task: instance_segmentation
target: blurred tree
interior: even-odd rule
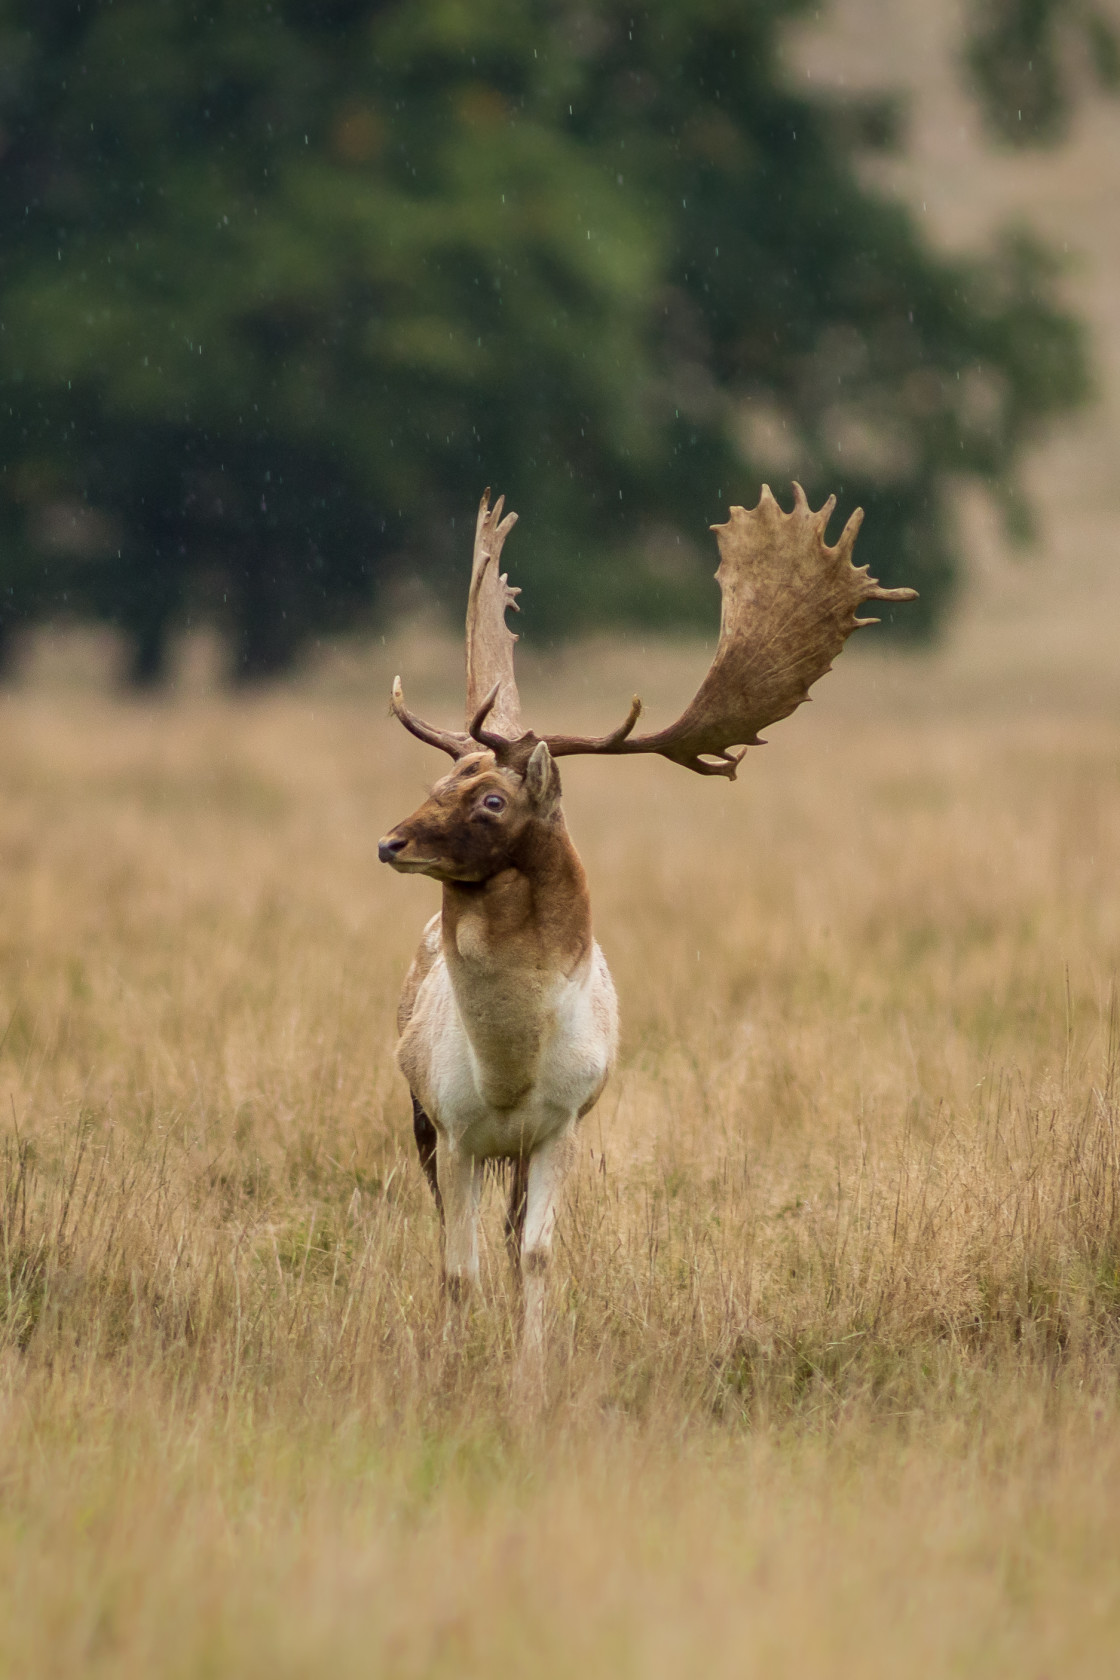
[[[128,632],[136,681],[160,678],[170,628],[200,614],[228,625],[240,678],[282,670],[309,633],[355,621],[392,577],[419,573],[438,591],[463,591],[464,529],[483,483],[496,483],[531,520],[516,569],[529,582],[532,623],[573,629],[608,615],[672,622],[714,610],[710,557],[691,537],[768,474],[869,507],[862,554],[885,579],[918,583],[924,603],[904,628],[929,629],[946,605],[955,568],[945,491],[962,472],[980,476],[1013,501],[1022,444],[1086,391],[1081,332],[1057,304],[1045,253],[1020,240],[979,261],[945,260],[925,246],[909,213],[861,183],[860,153],[895,139],[891,105],[794,94],[781,74],[778,33],[802,0],[583,0],[32,0],[0,0],[0,123],[7,152],[0,187],[0,341],[10,398],[2,413],[0,625],[67,609],[108,617]]]
[[[1092,0],[977,0],[966,46],[966,62],[993,134],[1015,146],[1056,141],[1065,135],[1080,90],[1089,82],[1113,92],[1120,84],[1120,36],[1114,4],[1099,4]]]

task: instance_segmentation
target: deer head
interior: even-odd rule
[[[379,858],[401,872],[424,874],[443,882],[479,883],[520,864],[535,841],[534,826],[558,820],[560,791],[559,777],[546,743],[538,741],[522,774],[499,764],[492,749],[476,749],[459,759],[454,769],[434,786],[428,799],[415,813],[388,833],[379,843]]]
[[[437,785],[428,803],[383,841],[380,856],[398,868],[422,868],[422,847],[449,843],[453,826],[465,860],[481,856],[484,833],[495,848],[533,813],[533,785],[559,789],[551,759],[579,754],[655,753],[698,773],[734,778],[748,746],[760,745],[759,730],[787,716],[809,697],[809,687],[828,671],[851,631],[879,621],[855,616],[865,600],[901,602],[917,598],[912,588],[884,589],[850,558],[863,515],[856,509],[831,548],[824,539],[835,496],[814,513],[799,483],[794,485],[794,509],[785,514],[766,485],[754,510],[732,507],[726,524],[713,526],[721,556],[716,576],[722,592],[721,628],[713,664],[678,721],[657,733],[633,735],[642,705],[636,696],[623,723],[604,737],[541,736],[523,727],[512,659],[516,638],[504,618],[519,593],[499,571],[500,553],[517,515],[502,516],[504,497],[491,508],[487,490],[479,507],[467,618],[467,731],[441,730],[419,719],[405,705],[399,677],[394,684],[390,709],[409,731],[457,760],[457,769]],[[504,800],[501,812],[486,800]]]

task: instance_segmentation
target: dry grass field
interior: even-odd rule
[[[395,993],[437,888],[377,865],[377,836],[414,807],[442,761],[388,722],[384,702],[396,667],[421,712],[456,718],[459,651],[423,638],[328,663],[296,686],[257,701],[216,696],[197,680],[155,706],[116,700],[70,642],[41,645],[23,686],[0,697],[0,1676],[129,1680],[412,1680],[502,1675],[789,1680],[1063,1680],[1116,1674],[1120,1635],[1120,707],[1118,175],[1120,106],[1092,103],[1064,153],[991,159],[958,87],[956,5],[840,0],[800,61],[813,78],[915,89],[915,151],[893,174],[940,239],[969,245],[1009,215],[1023,214],[1070,251],[1072,295],[1094,322],[1102,404],[1031,465],[1044,547],[1016,570],[974,508],[966,511],[975,589],[947,650],[907,661],[861,646],[727,786],[644,760],[567,767],[565,801],[624,1008],[623,1060],[584,1129],[557,1252],[548,1404],[536,1419],[510,1400],[514,1318],[495,1194],[487,1205],[486,1290],[456,1361],[440,1345],[437,1220],[413,1155],[406,1093],[391,1061]],[[602,729],[638,688],[663,722],[704,669],[705,652],[618,646],[526,667],[522,696],[537,725]]]
[[[394,994],[437,888],[377,865],[377,836],[416,804],[440,761],[385,718],[386,682],[399,662],[420,708],[456,715],[456,654],[416,639],[256,701],[193,693],[143,707],[47,670],[0,700],[0,1093],[5,1111],[0,1209],[0,1672],[16,1676],[680,1676],[1111,1676],[1120,1639],[1120,1009],[1120,725],[1115,668],[1072,661],[1040,678],[1019,642],[910,661],[854,650],[729,787],[650,761],[572,763],[565,799],[625,1011],[622,1065],[583,1134],[558,1248],[548,1406],[537,1420],[510,1401],[513,1318],[495,1193],[487,1207],[486,1289],[458,1361],[440,1348],[437,1220],[412,1153],[406,1094],[391,1061]],[[539,724],[602,727],[637,684],[662,718],[704,664],[704,652],[596,648],[526,671],[522,695]]]

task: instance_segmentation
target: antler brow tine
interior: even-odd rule
[[[471,746],[469,738],[453,732],[441,730],[419,719],[405,704],[400,675],[394,678],[390,701],[390,711],[404,726],[411,733],[419,739],[444,751],[456,759],[462,756]]]

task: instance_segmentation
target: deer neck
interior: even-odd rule
[[[475,1055],[481,1091],[487,1101],[500,1108],[514,1107],[531,1088],[542,1048],[552,1032],[564,981],[576,978],[589,961],[592,948],[590,901],[582,863],[558,812],[552,818],[531,823],[512,865],[483,884],[444,883],[441,942],[459,1012]]]

